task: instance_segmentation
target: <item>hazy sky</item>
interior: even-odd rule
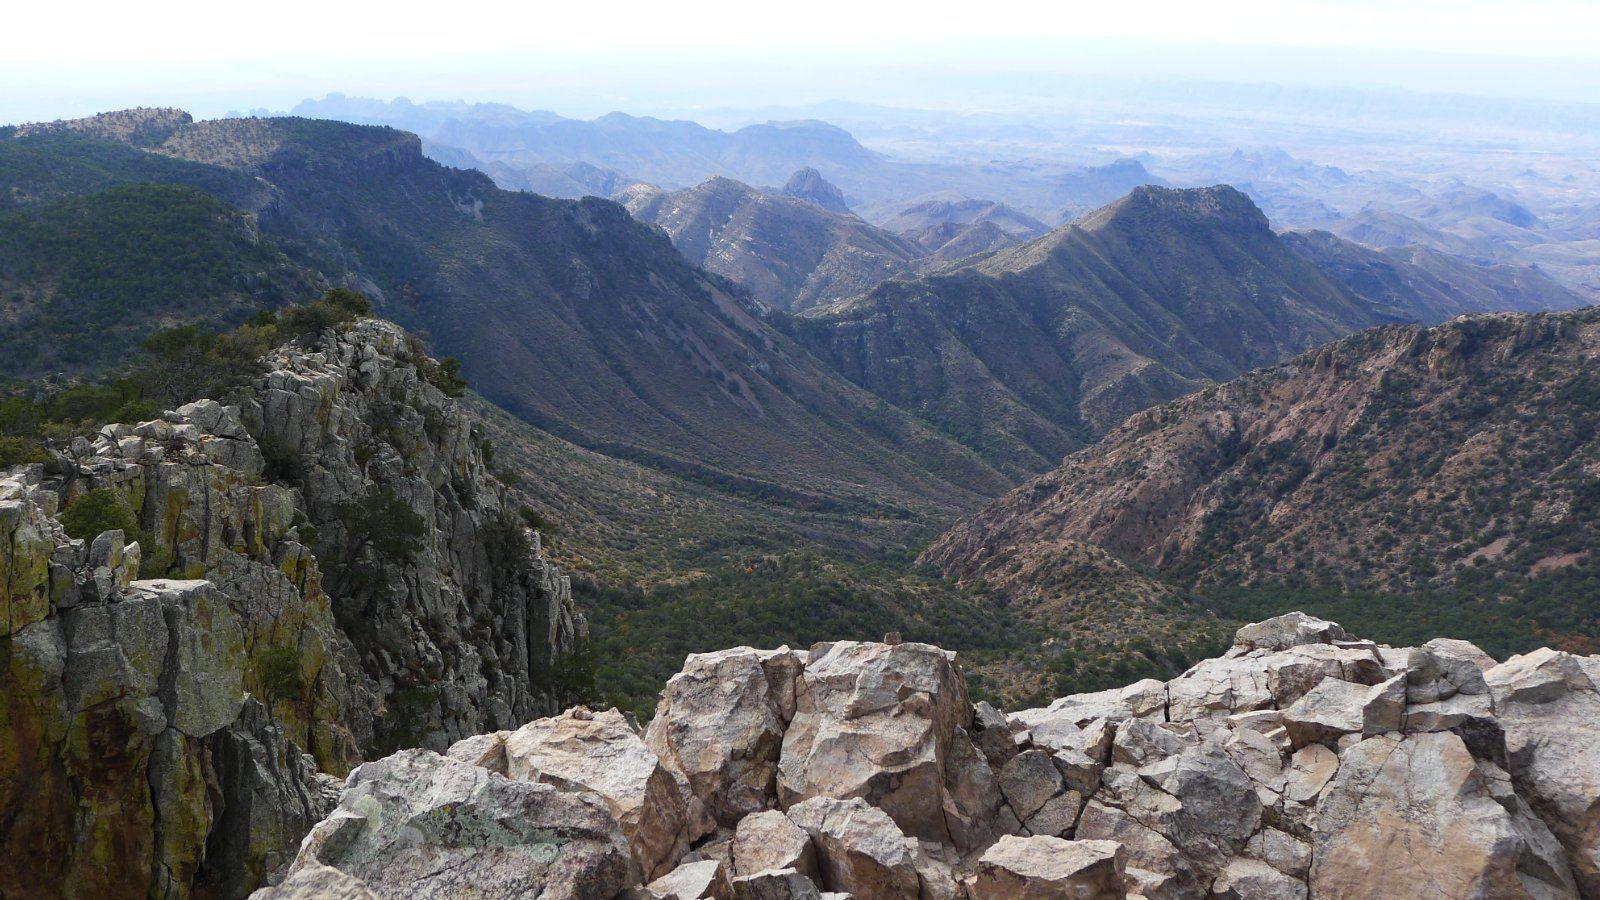
[[[1593,99],[1600,84],[1600,0],[1209,0],[1146,0],[1121,3],[1018,0],[893,2],[816,0],[797,5],[724,0],[558,2],[391,2],[380,5],[284,0],[262,5],[163,0],[14,3],[0,33],[0,121],[50,118],[127,105],[182,105],[203,116],[249,107],[286,108],[302,97],[333,92],[426,99],[501,100],[579,114],[619,107],[632,110],[832,99],[903,103],[920,99],[882,94],[916,84],[915,73],[1054,72],[1365,85],[1576,100]],[[947,105],[961,101],[929,95],[921,105]],[[874,78],[872,71],[896,72],[899,80]]]

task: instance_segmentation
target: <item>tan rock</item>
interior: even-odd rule
[[[722,864],[714,860],[704,860],[684,863],[665,875],[649,883],[645,888],[646,893],[655,900],[734,900],[734,892],[727,873]]]
[[[1296,611],[1240,628],[1235,635],[1234,646],[1247,650],[1281,651],[1297,646],[1316,643],[1332,643],[1349,639],[1343,628],[1337,624]]]
[[[1259,860],[1241,858],[1231,861],[1213,883],[1212,895],[1220,900],[1304,900],[1308,895],[1307,887],[1304,882],[1288,875]]]
[[[1109,900],[1125,898],[1124,877],[1128,851],[1115,841],[1085,840],[1073,841],[1041,836],[1027,838],[1008,836],[1002,838],[982,855],[976,868],[972,893],[987,900]]]
[[[1498,723],[1504,730],[1509,771],[1517,788],[1566,849],[1572,870],[1585,896],[1600,896],[1600,684],[1600,657],[1583,658],[1543,648],[1490,669],[1485,677],[1494,697]]]
[[[287,898],[307,896],[308,885],[330,885],[349,897],[419,900],[434,898],[518,898],[533,896],[564,900],[616,897],[628,883],[630,865],[627,847],[614,819],[596,796],[563,792],[549,786],[511,781],[486,770],[423,750],[409,750],[357,768],[350,776],[335,813],[311,829],[289,873]],[[322,871],[322,866],[340,871],[344,880]]]
[[[1535,889],[1524,885],[1522,878],[1530,878],[1547,896],[1563,896],[1563,886],[1539,880],[1519,869],[1538,860],[1538,853],[1519,832],[1519,824],[1493,796],[1461,738],[1447,731],[1397,737],[1379,736],[1358,743],[1342,754],[1338,773],[1318,807],[1310,885],[1313,896],[1330,899],[1379,896],[1520,897]]]
[[[775,779],[784,732],[795,711],[795,684],[801,670],[800,657],[786,648],[769,652],[743,647],[725,651],[689,655],[682,670],[668,681],[645,741],[667,766],[681,775],[720,826],[733,827],[742,816],[776,806]]]
[[[655,879],[672,870],[687,850],[691,839],[683,798],[674,778],[617,709],[594,713],[580,706],[558,716],[535,720],[506,736],[505,743],[508,778],[547,783],[568,791],[592,791],[600,796],[617,820],[644,878]]]
[[[906,834],[947,844],[953,841],[944,812],[950,801],[945,767],[958,730],[970,724],[972,713],[963,678],[952,654],[928,645],[912,643],[894,645],[842,642],[813,649],[803,674],[794,717],[784,737],[777,779],[779,801],[787,808],[813,797],[862,798],[888,814]]]
[[[774,809],[747,816],[737,824],[731,847],[735,875],[741,876],[774,869],[792,869],[809,878],[815,879],[818,874],[815,850],[809,836],[783,813]]]
[[[1360,733],[1364,730],[1365,709],[1371,688],[1333,678],[1325,678],[1283,712],[1283,722],[1293,747],[1300,748],[1313,743],[1322,743],[1333,747],[1344,734]]]
[[[810,836],[816,849],[823,888],[875,900],[915,900],[920,894],[917,853],[891,818],[859,797],[847,801],[818,796],[787,809],[787,816]]]
[[[732,884],[736,900],[820,900],[821,896],[812,880],[793,869],[774,869],[734,878]]]

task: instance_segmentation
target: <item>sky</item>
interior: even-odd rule
[[[838,99],[938,107],[999,102],[943,87],[971,76],[1034,72],[1355,86],[1582,101],[1600,96],[1600,0],[1182,0],[1123,3],[1025,0],[882,2],[867,0],[812,0],[802,5],[720,0],[562,2],[467,0],[365,4],[285,0],[263,5],[188,0],[15,4],[0,35],[0,122],[49,119],[132,105],[180,105],[202,116],[249,108],[287,109],[299,99],[335,91],[388,98],[498,100],[574,114]]]

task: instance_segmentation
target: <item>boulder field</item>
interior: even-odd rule
[[[331,814],[313,827],[279,884],[257,891],[256,900],[316,898],[540,898],[720,900],[1038,898],[1600,898],[1600,659],[1543,649],[1498,663],[1467,642],[1441,639],[1408,649],[1352,638],[1336,624],[1295,612],[1240,629],[1232,649],[1165,683],[1149,680],[1009,714],[970,701],[956,654],[926,644],[836,642],[801,651],[741,648],[693,655],[665,687],[654,719],[642,730],[621,712],[579,709],[457,742],[445,753],[411,749],[355,768]]]

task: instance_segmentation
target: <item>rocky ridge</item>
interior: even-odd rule
[[[257,894],[257,900],[329,896],[370,897],[800,898],[1333,897],[1600,897],[1600,659],[1544,649],[1498,663],[1468,642],[1444,639],[1401,649],[1353,638],[1335,623],[1293,613],[1239,629],[1231,649],[1167,682],[1148,680],[1007,715],[968,699],[957,655],[926,644],[837,642],[802,651],[741,648],[691,656],[663,692],[656,716],[642,733],[618,712],[581,709],[459,742],[446,753],[411,750],[354,770],[335,811],[312,830],[283,884]]]
[[[394,746],[435,745],[559,709],[548,675],[584,632],[564,577],[547,563],[487,468],[478,436],[463,412],[426,378],[431,362],[396,325],[368,320],[277,351],[232,404],[198,400],[141,425],[106,425],[93,439],[77,438],[51,466],[31,465],[0,474],[0,658],[8,683],[0,713],[0,842],[8,859],[35,861],[0,871],[0,896],[244,896],[290,858],[306,830],[329,809],[341,776],[365,756]],[[415,541],[402,555],[381,558],[349,533],[352,503],[378,494],[420,524]],[[70,538],[62,522],[79,502],[119,505],[130,511],[137,534],[108,528],[87,539]],[[380,576],[351,580],[358,568],[378,568]]]

